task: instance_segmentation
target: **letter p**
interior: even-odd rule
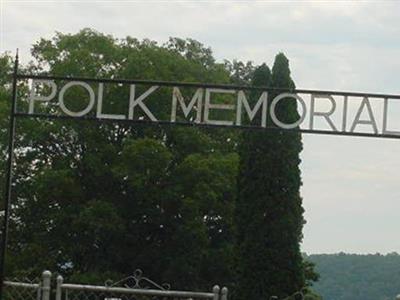
[[[55,97],[57,91],[57,87],[54,81],[48,80],[33,80],[32,83],[29,99],[29,109],[28,113],[33,115],[34,111],[34,102],[37,101],[49,101],[53,98]],[[46,96],[42,95],[38,95],[36,92],[36,88],[38,84],[41,84],[46,85],[51,88],[51,90],[50,94]]]

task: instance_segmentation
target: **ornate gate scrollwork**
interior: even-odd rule
[[[116,287],[116,286],[129,288],[136,289],[153,289],[166,290],[170,290],[171,287],[170,284],[165,283],[159,284],[155,283],[155,282],[148,278],[143,276],[143,274],[142,270],[138,269],[136,269],[133,274],[120,280],[115,282],[111,280],[107,280],[105,283],[106,288],[107,287]]]

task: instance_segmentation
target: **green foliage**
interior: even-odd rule
[[[233,279],[230,264],[233,259],[233,217],[238,159],[235,149],[236,134],[228,130],[208,130],[136,125],[96,124],[88,122],[23,120],[18,123],[18,146],[17,166],[15,182],[19,193],[13,197],[13,217],[8,264],[8,274],[34,275],[46,268],[59,272],[68,277],[102,282],[106,273],[117,278],[131,273],[137,268],[141,268],[158,282],[172,282],[175,288],[209,289],[215,282],[228,283]],[[31,72],[68,76],[86,76],[116,78],[132,78],[229,83],[230,77],[223,65],[216,64],[210,49],[193,40],[171,39],[163,46],[148,40],[141,41],[128,37],[122,41],[87,28],[76,34],[57,33],[52,40],[42,39],[33,46],[32,53],[36,61],[29,66]],[[127,90],[111,86],[107,93],[110,111],[121,111],[121,98],[126,98]],[[169,114],[167,93],[162,93],[152,110],[158,115]],[[6,57],[0,61],[10,67],[10,59]],[[2,105],[10,100],[2,99]]]
[[[267,299],[271,296],[285,297],[299,291],[305,284],[302,258],[300,252],[300,242],[302,237],[303,213],[299,191],[301,183],[299,165],[300,161],[299,154],[302,148],[300,133],[292,133],[271,131],[261,132],[248,131],[243,134],[243,141],[239,150],[240,156],[239,193],[237,208],[237,219],[239,254],[239,271],[237,293],[237,299]],[[263,65],[256,69],[253,76],[252,84],[284,88],[293,88],[294,84],[291,78],[287,58],[282,54],[277,54],[271,73],[267,66]],[[292,99],[284,99],[278,107],[277,118],[287,123],[291,122],[297,117],[296,102]],[[253,95],[253,104],[259,98]]]
[[[9,74],[12,70],[12,60],[10,56],[6,53],[2,54],[0,52],[0,117],[0,154],[3,159],[6,148],[6,140],[8,136],[9,121],[10,105],[9,105],[11,97],[11,78]],[[5,160],[0,158],[0,182],[4,182],[5,176]],[[4,195],[4,184],[0,184],[0,191],[1,195]],[[0,207],[3,207],[3,197],[0,197]]]
[[[10,85],[10,75],[12,71],[12,60],[9,54],[7,53],[5,53],[0,55],[0,86],[2,89],[6,88],[7,85]]]
[[[393,300],[400,292],[400,255],[396,253],[391,253],[386,255],[376,254],[361,255],[353,254],[337,253],[339,254],[330,254],[310,255],[306,258],[316,264],[316,269],[320,276],[320,280],[314,284],[313,289],[321,295],[326,300],[333,300],[337,299],[350,300]]]
[[[249,85],[250,83],[256,68],[255,67],[252,62],[248,61],[249,62],[244,63],[240,61],[234,60],[231,62],[227,60],[225,60],[225,68],[229,71],[232,83],[242,85]]]
[[[227,285],[241,299],[267,299],[267,295],[285,296],[301,289],[305,283],[304,277],[315,279],[311,265],[304,266],[299,250],[303,220],[299,189],[301,181],[298,167],[301,142],[299,133],[245,132],[239,137],[238,131],[226,129],[206,129],[144,125],[102,124],[80,121],[20,119],[17,126],[15,185],[10,245],[7,262],[7,275],[35,276],[46,268],[64,275],[66,279],[94,283],[104,283],[105,278],[118,279],[130,274],[139,267],[157,282],[170,282],[176,289],[208,289],[214,284]],[[287,60],[282,53],[277,56],[271,73],[265,64],[257,68],[251,63],[234,62],[217,63],[210,49],[192,39],[171,38],[164,46],[149,40],[140,41],[131,37],[119,39],[85,28],[76,34],[57,33],[52,39],[42,39],[32,47],[34,60],[27,68],[29,72],[43,74],[113,78],[132,78],[193,82],[234,83],[293,88]],[[11,69],[11,58],[5,55],[0,57],[0,115],[6,129],[10,95],[8,74]],[[110,85],[105,92],[109,113],[125,112],[128,88]],[[151,110],[159,116],[169,116],[169,94],[161,90]],[[278,108],[278,118],[291,122],[298,112],[292,100],[284,100]],[[4,156],[7,131],[1,128],[1,152]],[[19,99],[26,97],[27,87],[23,83],[19,88]],[[74,97],[79,99],[81,95],[69,93],[68,105],[75,106]],[[52,110],[57,107],[44,105],[37,110]],[[253,92],[249,97],[252,103],[260,96]],[[254,122],[259,122],[261,116],[257,115]]]
[[[313,289],[307,288],[305,291],[304,296],[304,300],[322,300],[323,298],[312,290]]]
[[[316,282],[320,279],[320,275],[315,270],[315,263],[312,262],[307,259],[307,257],[303,257],[303,266],[305,281],[306,286],[308,287],[312,286],[314,282]]]

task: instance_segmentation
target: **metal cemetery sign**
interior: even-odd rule
[[[162,124],[166,125],[177,124],[186,126],[225,127],[268,130],[297,131],[308,133],[388,138],[400,138],[400,95],[372,94],[334,91],[273,89],[266,87],[261,87],[172,82],[136,80],[58,77],[50,76],[24,75],[18,74],[18,56],[14,64],[12,99],[8,146],[8,153],[5,195],[5,207],[2,230],[2,239],[0,247],[0,300],[4,279],[4,267],[11,205],[12,177],[14,154],[15,126],[17,117],[32,117],[36,118],[92,120],[100,122],[108,121],[117,122]],[[287,101],[296,101],[299,108],[297,119],[288,121],[283,119],[281,105]],[[18,80],[29,84],[29,93],[17,95]]]
[[[252,128],[271,128],[283,130],[298,130],[302,132],[345,135],[387,137],[400,137],[400,126],[394,123],[394,113],[389,112],[392,107],[400,112],[400,95],[388,95],[306,90],[293,90],[293,91],[255,87],[184,83],[126,80],[109,80],[81,78],[44,77],[25,75],[19,75],[18,79],[30,79],[30,93],[27,100],[28,106],[27,111],[19,111],[17,115],[44,117],[79,118],[133,122],[177,123],[186,125],[247,127]],[[288,123],[279,119],[277,111],[281,101],[289,100],[298,102],[299,109],[299,118]],[[114,90],[120,88],[120,98],[107,99],[106,91],[108,87]],[[112,113],[107,110],[107,101],[119,103],[118,110]],[[81,102],[79,109],[68,106],[70,101]],[[162,100],[165,113],[156,115]],[[75,95],[73,100],[65,95]],[[52,109],[48,111],[44,108],[52,106]],[[253,99],[250,105],[250,92]]]

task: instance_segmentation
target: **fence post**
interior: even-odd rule
[[[228,289],[227,287],[223,287],[221,291],[221,300],[227,300],[228,293]]]
[[[50,299],[50,295],[51,275],[52,275],[50,271],[47,270],[42,273],[42,300],[48,300]]]
[[[213,300],[219,300],[219,296],[220,288],[218,285],[215,285],[213,288],[213,293],[214,295]]]
[[[57,278],[56,295],[56,300],[61,300],[62,298],[62,290],[63,278],[60,274]]]

